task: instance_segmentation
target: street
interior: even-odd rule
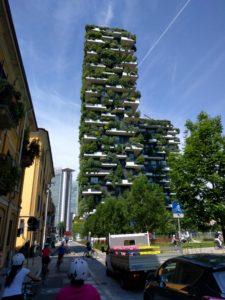
[[[86,260],[88,263],[90,271],[90,276],[87,282],[95,286],[99,292],[102,300],[111,299],[125,300],[127,299],[132,300],[136,300],[143,299],[143,291],[139,289],[140,290],[124,290],[120,287],[119,283],[116,279],[106,276],[105,269],[105,256],[103,253],[99,253],[97,259],[87,258]],[[86,247],[80,245],[75,242],[69,242],[68,246],[70,253],[64,256],[63,264],[60,266],[60,270],[56,272],[56,262],[57,256],[52,256],[50,265],[49,266],[50,271],[47,276],[44,283],[41,284],[35,297],[35,300],[52,300],[60,288],[61,288],[70,282],[67,276],[67,272],[69,268],[69,264],[72,258],[76,256],[78,257],[82,255]]]

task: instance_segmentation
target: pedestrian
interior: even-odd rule
[[[61,289],[58,293],[55,298],[55,300],[86,300],[84,299],[93,300],[101,300],[101,298],[96,288],[90,284],[85,283],[89,275],[89,271],[88,266],[86,261],[80,258],[77,258],[72,260],[69,271],[70,284]]]
[[[13,256],[12,261],[12,266],[6,277],[5,282],[2,298],[2,299],[7,300],[23,300],[22,288],[23,282],[26,276],[28,276],[31,280],[36,281],[41,281],[41,279],[30,272],[30,270],[22,266],[25,260],[25,259],[24,255],[22,253],[18,253]]]
[[[51,258],[50,260],[51,250],[49,248],[49,244],[46,243],[44,246],[44,248],[42,250],[42,267],[44,270],[45,268],[48,273],[49,269],[48,271],[48,265],[49,265]]]

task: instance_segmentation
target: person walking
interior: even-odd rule
[[[13,256],[12,261],[12,266],[5,280],[4,291],[3,289],[2,299],[7,300],[23,300],[22,288],[23,282],[26,276],[28,276],[31,280],[36,281],[41,281],[41,279],[33,274],[32,274],[28,268],[23,267],[23,262],[24,264],[25,259],[24,255],[22,253],[18,253]]]
[[[50,262],[51,258],[50,260],[51,250],[49,249],[49,245],[46,243],[44,246],[43,250],[42,248],[42,268],[44,271],[45,269],[47,273],[49,270],[48,271],[48,266]]]
[[[96,288],[90,284],[85,283],[89,275],[89,271],[87,262],[81,258],[77,258],[72,260],[69,271],[70,284],[64,287],[59,291],[54,300],[86,300],[84,299],[93,300],[101,300],[101,298]]]

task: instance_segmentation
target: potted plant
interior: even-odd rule
[[[34,159],[39,156],[40,150],[39,140],[35,139],[33,139],[30,143],[29,140],[29,133],[27,130],[25,131],[23,147],[22,152],[22,158],[21,163],[23,167],[30,167],[33,163]]]
[[[5,195],[8,193],[13,191],[15,187],[18,183],[20,175],[19,169],[15,166],[14,161],[11,155],[10,154],[6,154],[8,155],[2,153],[1,155],[0,153],[0,197],[1,195]]]
[[[9,129],[9,128],[17,126],[19,122],[19,120],[23,118],[24,114],[24,105],[21,101],[21,94],[17,91],[14,88],[7,80],[1,78],[0,81],[0,116],[1,114],[0,123],[0,128],[4,128]]]

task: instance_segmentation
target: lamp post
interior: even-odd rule
[[[42,248],[44,248],[45,241],[46,237],[46,233],[47,221],[48,210],[49,194],[50,192],[49,191],[50,187],[48,186],[47,190],[46,194],[47,192],[46,202],[45,211],[44,226],[43,233]]]

